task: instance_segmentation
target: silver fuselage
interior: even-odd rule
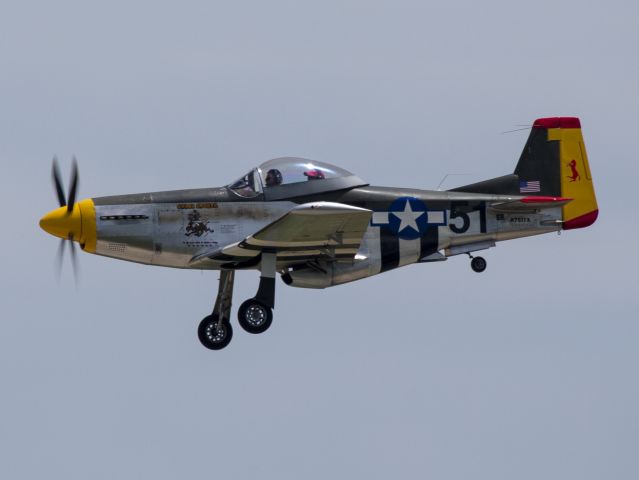
[[[152,194],[122,196],[123,202],[96,200],[95,210],[97,241],[95,254],[145,264],[178,268],[217,269],[224,268],[222,262],[209,260],[192,264],[192,259],[203,252],[212,251],[239,242],[280,218],[304,200],[264,201],[233,201],[221,195],[221,189],[211,189],[212,194],[188,196],[182,194],[177,202],[151,201]],[[512,200],[512,196],[507,196],[367,187],[343,193],[331,199],[373,210],[374,214],[358,252],[353,259],[336,261],[322,260],[325,269],[331,269],[331,280],[302,282],[297,285],[319,288],[355,280],[386,271],[388,240],[383,230],[388,215],[387,206],[393,199],[408,195],[419,199],[430,206],[441,222],[431,236],[434,243],[425,251],[423,239],[393,238],[393,246],[397,251],[391,269],[415,263],[442,260],[450,256],[490,248],[496,242],[556,231],[560,229],[562,214],[561,207],[512,213],[501,213],[490,208],[491,203]],[[277,269],[283,270],[296,264],[285,256],[278,256]],[[469,205],[462,214],[458,213],[460,204]],[[258,262],[244,268],[260,268]],[[138,197],[144,201],[130,203]]]

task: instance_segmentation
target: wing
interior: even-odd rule
[[[281,217],[255,233],[238,242],[214,251],[205,252],[191,258],[191,264],[208,259],[221,262],[250,264],[252,259],[258,259],[263,250],[276,252],[279,260],[289,260],[293,262],[313,259],[322,256],[333,258],[353,258],[359,249],[363,236],[370,222],[372,211],[344,204],[328,202],[314,202],[297,206]]]

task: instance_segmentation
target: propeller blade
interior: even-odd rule
[[[77,286],[78,276],[78,266],[77,262],[76,253],[75,242],[73,242],[73,238],[70,234],[69,238],[70,252],[70,253],[72,268],[73,268],[74,278]]]
[[[70,185],[69,196],[67,204],[67,211],[71,213],[74,207],[79,179],[77,163],[75,156],[73,158],[73,163],[72,168]]]
[[[63,262],[65,246],[65,241],[64,239],[60,239],[60,241],[57,253],[56,266],[56,274],[57,272],[58,279],[60,279]]]
[[[52,177],[54,184],[60,207],[67,207],[67,213],[71,213],[74,207],[79,183],[79,178],[77,161],[74,155],[73,160],[68,200],[66,199],[60,173],[57,157],[54,156],[52,164]],[[70,254],[76,287],[78,284],[78,265],[76,249],[73,236],[70,232],[67,239],[61,239],[58,249],[56,263],[58,279],[61,277],[61,273],[64,257],[65,243],[69,243]]]
[[[58,162],[56,157],[53,158],[52,173],[52,177],[56,191],[60,207],[66,206],[67,205],[63,187],[58,166]]]

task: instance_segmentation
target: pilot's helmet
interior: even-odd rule
[[[324,173],[320,170],[316,168],[317,169],[312,169],[305,172],[304,171],[304,175],[309,179],[307,180],[318,180],[325,179],[325,177]]]
[[[281,172],[277,169],[270,169],[267,173],[265,181],[266,181],[266,186],[269,187],[277,186],[281,184],[282,182],[282,176]]]

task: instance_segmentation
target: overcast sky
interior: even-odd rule
[[[224,479],[430,478],[437,479],[635,479],[639,477],[639,344],[637,268],[637,113],[639,109],[639,10],[633,1],[285,2],[262,2],[0,2],[0,153],[3,209],[0,290],[0,478],[121,479],[219,478]],[[249,335],[236,326],[232,344],[221,353],[203,349],[196,338],[197,322],[212,309],[218,274],[143,266],[80,253],[81,277],[77,290],[68,261],[57,283],[54,266],[58,241],[38,229],[38,218],[57,206],[49,175],[52,155],[59,155],[66,180],[73,153],[80,161],[80,197],[223,185],[265,160],[286,154],[337,163],[373,184],[434,189],[446,173],[465,173],[447,180],[446,188],[512,172],[529,131],[502,134],[542,116],[580,116],[600,207],[600,218],[592,228],[503,243],[485,253],[488,271],[476,275],[462,255],[439,264],[411,266],[325,291],[296,290],[278,281],[274,324],[265,335]],[[245,271],[236,277],[235,307],[256,292],[258,273]]]

